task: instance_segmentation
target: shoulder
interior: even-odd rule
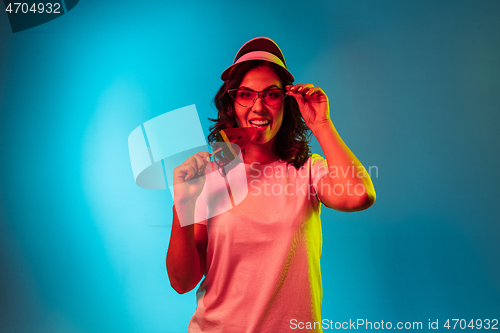
[[[310,155],[307,162],[309,165],[311,169],[326,167],[326,159],[320,155],[316,153],[314,153]]]
[[[316,184],[320,179],[328,173],[328,167],[326,159],[320,155],[315,153],[314,153],[309,156],[308,162],[311,174],[313,178],[313,182]]]
[[[312,153],[309,157],[308,161],[314,162],[318,161],[322,161],[326,159],[324,158],[320,155],[316,153]]]
[[[326,159],[324,158],[320,155],[316,153],[311,153],[307,158],[300,167],[299,169],[309,168],[310,169],[313,167],[324,164],[326,163]],[[289,162],[280,159],[280,162],[288,167],[294,167],[292,161],[287,161]]]

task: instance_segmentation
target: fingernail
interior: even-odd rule
[[[210,162],[211,161],[210,156],[207,156],[206,160],[208,161],[206,162]]]

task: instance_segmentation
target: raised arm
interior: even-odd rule
[[[315,87],[311,84],[287,86],[288,94],[296,99],[305,122],[319,142],[323,150],[330,171],[318,183],[318,196],[325,206],[339,210],[349,212],[363,210],[369,207],[375,202],[376,196],[373,184],[365,168],[343,141],[334,126],[330,118],[328,98],[321,88]]]

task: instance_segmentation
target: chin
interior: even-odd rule
[[[263,145],[266,144],[272,143],[273,140],[274,142],[275,136],[271,137],[267,136],[264,136],[259,138],[255,138],[251,140],[252,143],[257,144]]]

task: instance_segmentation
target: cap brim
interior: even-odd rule
[[[292,82],[294,81],[294,77],[286,68],[282,61],[278,57],[271,53],[264,51],[254,51],[243,55],[231,66],[226,69],[221,75],[221,79],[224,81],[230,79],[232,70],[238,65],[243,62],[254,60],[261,60],[270,62],[276,64],[285,70]]]

